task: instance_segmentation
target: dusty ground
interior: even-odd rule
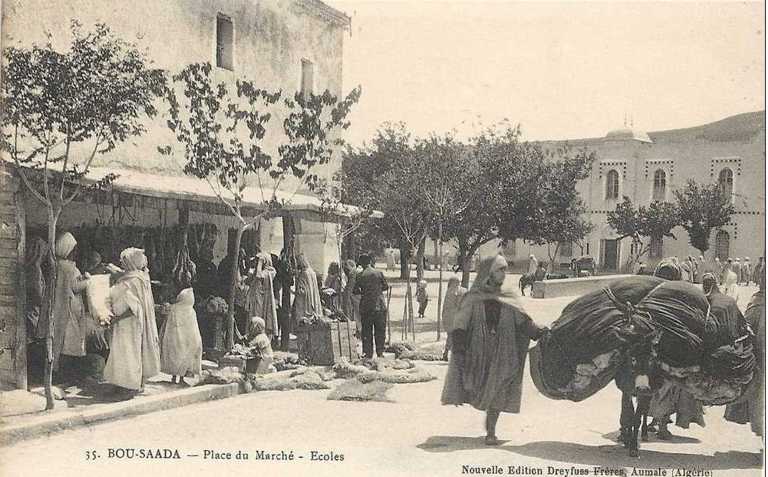
[[[723,421],[723,407],[707,408],[707,428],[671,429],[678,436],[670,442],[653,441],[643,444],[640,459],[632,459],[614,441],[618,424],[619,392],[611,385],[584,403],[553,401],[539,395],[527,377],[521,415],[503,415],[497,431],[504,445],[488,449],[482,442],[483,414],[468,407],[444,407],[438,403],[446,364],[423,364],[440,379],[427,383],[395,386],[390,395],[396,403],[356,403],[326,401],[327,391],[300,391],[255,393],[70,431],[0,449],[0,475],[48,476],[225,475],[381,475],[385,476],[482,475],[496,470],[505,476],[522,465],[518,475],[574,475],[574,468],[588,471],[588,475],[608,475],[602,472],[623,471],[629,476],[648,469],[666,477],[686,476],[675,473],[675,469],[708,471],[688,476],[761,475],[762,442],[745,427]],[[524,298],[528,312],[540,323],[551,323],[570,299],[533,300]],[[169,449],[170,454],[177,450],[180,459],[109,458],[110,449]],[[434,306],[419,326],[419,342],[435,341]],[[259,450],[269,453],[294,452],[294,461],[256,460]],[[231,454],[231,459],[205,459],[205,450]],[[337,459],[343,455],[343,461],[312,460],[312,451]],[[235,460],[238,450],[249,453],[249,460]],[[743,290],[746,297],[752,290]]]

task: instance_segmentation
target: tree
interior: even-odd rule
[[[450,133],[443,136],[434,135],[418,144],[417,153],[422,158],[421,167],[425,175],[422,186],[425,198],[425,203],[432,218],[432,222],[437,224],[435,239],[438,245],[438,255],[440,259],[437,310],[437,340],[440,341],[443,287],[443,244],[444,238],[443,227],[452,217],[462,213],[467,206],[467,200],[463,197],[470,184],[464,182],[467,176],[465,168],[467,164],[465,149]],[[421,264],[423,259],[419,258]]]
[[[664,237],[676,239],[675,235],[670,231],[681,223],[680,213],[676,205],[668,202],[653,201],[648,207],[639,205],[636,209],[629,197],[624,196],[622,203],[618,204],[615,210],[608,213],[607,222],[619,234],[619,240],[631,238],[633,242],[632,253],[626,265],[631,268],[635,263],[639,263],[642,257],[650,251],[650,242],[660,240]],[[646,243],[643,243],[642,236],[652,239]]]
[[[262,218],[268,219],[280,214],[302,185],[313,191],[319,180],[315,168],[330,162],[334,149],[343,143],[336,133],[350,125],[346,118],[353,104],[358,101],[361,91],[358,86],[342,101],[326,90],[322,95],[297,93],[282,100],[284,118],[277,152],[279,160],[273,160],[273,152],[265,149],[263,140],[267,134],[267,128],[282,94],[260,88],[252,81],[240,78],[233,83],[215,81],[212,67],[208,62],[189,65],[173,77],[174,83],[183,94],[182,101],[172,87],[167,90],[171,118],[167,123],[184,149],[184,173],[206,180],[217,197],[238,221],[233,250],[234,256],[228,299],[228,349],[234,345],[234,299],[238,273],[238,255],[243,232],[257,227]],[[246,215],[243,205],[249,184],[254,177],[261,195],[259,211]],[[300,182],[288,199],[279,199],[277,193],[281,185],[291,176]],[[172,154],[172,147],[166,146],[160,149],[164,154]]]
[[[384,174],[372,188],[380,199],[379,209],[384,213],[384,219],[395,225],[399,231],[403,241],[410,249],[414,249],[422,242],[429,232],[432,218],[421,187],[420,175],[424,171],[417,157],[406,158],[400,157],[395,160],[392,169]],[[403,334],[403,338],[407,338],[407,330],[409,326],[415,341],[415,327],[413,309],[412,289],[410,281],[410,266],[406,270],[406,298]]]
[[[382,210],[382,197],[375,192],[381,177],[395,169],[397,165],[414,156],[414,140],[403,123],[384,123],[370,144],[358,149],[348,148],[344,156],[340,178],[343,201],[368,210]],[[374,238],[383,239],[399,244],[401,255],[401,278],[405,279],[408,274],[411,252],[411,248],[403,238],[398,224],[385,214],[383,218],[368,223],[353,235],[362,238]],[[369,249],[374,244],[368,244]]]
[[[538,194],[540,203],[528,234],[529,241],[538,245],[546,244],[549,258],[549,271],[554,272],[554,262],[558,256],[561,243],[581,241],[593,228],[592,224],[583,218],[586,211],[576,187],[578,182],[588,177],[594,156],[583,150],[573,156],[565,149],[558,151],[560,159],[550,161],[545,164],[545,173],[539,182]]]
[[[83,191],[91,164],[97,156],[113,150],[117,145],[145,132],[143,120],[156,115],[155,99],[162,94],[166,82],[165,73],[151,68],[146,56],[133,45],[113,35],[107,25],[97,24],[92,32],[84,32],[78,22],[73,20],[70,25],[73,40],[66,52],[56,51],[50,42],[43,45],[34,44],[31,48],[9,47],[4,50],[6,65],[3,72],[3,142],[16,167],[16,171],[31,194],[47,210],[48,242],[48,259],[52,275],[47,288],[41,323],[47,323],[45,373],[46,409],[53,409],[53,398],[51,390],[54,334],[53,297],[57,270],[54,250],[57,232],[57,223],[62,213]],[[116,176],[110,175],[92,185],[99,187],[107,185]]]
[[[700,184],[693,180],[689,180],[684,188],[674,192],[682,226],[688,233],[690,244],[704,255],[709,248],[709,240],[712,230],[727,225],[735,211],[734,207],[730,202],[730,197],[724,196],[718,183],[706,184]]]
[[[505,241],[529,237],[536,216],[535,212],[539,209],[537,186],[545,171],[543,154],[540,149],[532,144],[519,141],[521,129],[504,125],[485,129],[466,146],[467,158],[463,168],[463,183],[467,184],[461,194],[464,206],[445,223],[444,228],[447,239],[455,240],[458,246],[457,261],[462,270],[462,286],[467,287],[469,283],[470,261],[480,247],[494,239]]]

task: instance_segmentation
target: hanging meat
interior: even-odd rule
[[[191,286],[196,277],[196,266],[189,256],[189,247],[184,243],[178,252],[175,265],[173,269],[173,277],[176,283],[186,287]]]

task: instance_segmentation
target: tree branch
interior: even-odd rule
[[[51,204],[48,185],[48,160],[49,150],[46,148],[44,159],[44,174],[43,183],[44,193],[47,203]]]
[[[62,173],[60,189],[59,194],[59,201],[64,204],[64,193],[66,181],[67,167],[69,160],[70,146],[71,144],[70,127],[69,123],[67,124],[66,141],[63,166],[62,167]],[[68,201],[67,204],[70,202],[72,201]]]
[[[30,183],[28,178],[21,165],[20,165],[16,159],[16,169],[23,181],[27,188],[33,195],[36,199],[46,206],[51,206],[51,203],[38,192]]]
[[[242,217],[238,209],[227,201],[222,195],[218,189],[214,186],[209,177],[206,176],[205,179],[214,193],[219,199],[222,202],[230,209],[233,214],[242,224],[246,224],[246,221]]]
[[[101,130],[96,137],[96,142],[93,150],[84,167],[82,173],[84,178],[85,177],[96,154],[101,143]],[[65,206],[70,204],[80,193],[82,189],[82,183],[79,177],[78,179],[73,192],[63,203]],[[67,158],[65,158],[65,164],[68,159],[69,141],[67,143]],[[62,195],[64,186],[65,178],[62,178]],[[63,171],[65,175],[67,171]]]

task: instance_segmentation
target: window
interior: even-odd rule
[[[720,260],[724,262],[728,259],[729,255],[730,238],[728,232],[721,230],[717,232],[715,242],[715,251],[716,255]]]
[[[663,258],[663,237],[651,237],[650,244],[649,255],[650,253],[650,258],[654,259],[658,259]]]
[[[723,197],[730,201],[732,196],[733,190],[733,173],[731,169],[725,168],[720,171],[718,181],[719,186]]]
[[[573,255],[572,246],[572,242],[560,242],[560,256],[563,257],[570,257]]]
[[[306,95],[314,93],[314,66],[312,62],[308,60],[304,59],[301,62],[302,70],[301,75],[301,91],[302,95]]]
[[[216,27],[216,66],[222,68],[233,70],[233,41],[234,37],[233,24],[231,19],[222,15],[218,15]]]
[[[606,179],[606,193],[605,195],[606,199],[618,199],[619,195],[619,176],[618,172],[614,169],[607,172]]]
[[[652,200],[657,201],[664,201],[666,197],[666,173],[663,169],[659,169],[655,171],[654,176],[653,191]]]

